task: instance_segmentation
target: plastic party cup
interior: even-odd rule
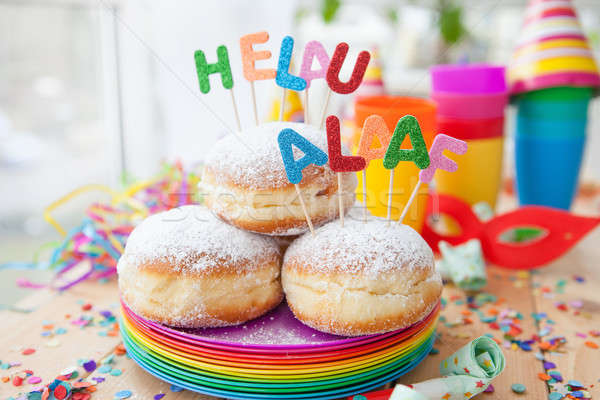
[[[430,68],[433,88],[432,97],[437,106],[437,122],[436,131],[466,141],[468,145],[468,153],[454,158],[458,165],[458,170],[453,173],[438,171],[435,178],[436,186],[439,193],[449,194],[462,199],[471,205],[484,201],[494,208],[501,185],[501,178],[503,151],[504,110],[508,102],[508,98],[504,67],[484,64],[468,64],[464,65],[440,65]],[[445,221],[449,232],[453,230],[449,221]]]
[[[501,66],[482,64],[448,64],[436,65],[430,69],[432,84],[432,93],[438,93],[443,92],[457,94],[474,95],[507,93],[507,87],[505,77],[505,68]]]
[[[568,210],[576,193],[579,174],[585,146],[587,122],[587,113],[589,102],[592,96],[592,90],[588,88],[561,87],[541,90],[523,94],[516,98],[517,111],[515,140],[516,174],[516,188],[520,205],[534,204],[560,208]]]
[[[463,119],[482,119],[499,118],[504,116],[504,110],[508,103],[508,97],[506,93],[478,94],[459,94],[443,92],[433,92],[430,98],[437,104],[437,115],[450,118]]]
[[[475,120],[466,120],[438,117],[437,131],[468,142],[468,150],[464,155],[453,157],[458,166],[458,170],[453,173],[441,170],[436,172],[435,180],[438,192],[458,196],[470,204],[474,204],[485,200],[494,209],[501,185],[502,160],[504,139],[503,138],[504,118],[483,119]]]
[[[353,138],[354,146],[357,147],[364,122],[367,117],[375,114],[383,117],[389,130],[393,132],[399,119],[406,115],[413,115],[418,120],[423,136],[428,148],[431,147],[435,131],[436,111],[435,104],[429,100],[411,97],[391,96],[360,96],[355,102],[355,113],[356,131]],[[367,196],[367,208],[374,215],[386,218],[388,200],[390,171],[384,168],[382,160],[372,160],[366,170]],[[394,180],[392,200],[392,219],[397,220],[409,198],[412,191],[418,180],[419,169],[412,162],[400,162],[394,171]],[[403,222],[419,232],[422,230],[426,210],[428,186],[423,183],[415,200],[412,204]],[[356,192],[358,201],[363,202],[362,171],[357,173],[359,181]],[[404,148],[410,148],[410,143],[405,142]]]

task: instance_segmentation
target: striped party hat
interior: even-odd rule
[[[600,75],[590,47],[580,24],[571,0],[531,0],[526,9],[524,25],[510,64],[508,71],[509,90],[512,95],[540,89],[563,86],[578,87],[600,87]]]

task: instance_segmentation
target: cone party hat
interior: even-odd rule
[[[597,66],[587,39],[581,27],[572,0],[530,0],[525,13],[525,22],[510,64],[508,71],[509,90],[512,95],[541,89],[564,86],[571,87],[589,87],[596,88],[600,87],[600,77]]]

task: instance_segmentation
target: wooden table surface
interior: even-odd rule
[[[488,266],[489,285],[484,290],[501,298],[500,304],[483,306],[482,311],[487,312],[492,306],[499,310],[514,309],[522,314],[520,339],[526,340],[539,331],[532,313],[547,313],[549,319],[554,321],[552,336],[564,336],[567,342],[555,352],[544,352],[545,359],[555,363],[565,380],[575,379],[587,386],[593,397],[600,399],[600,349],[595,349],[585,342],[600,344],[600,338],[589,335],[589,331],[600,330],[600,228],[592,232],[567,254],[550,265],[533,273],[514,271]],[[93,359],[98,362],[115,352],[121,342],[118,336],[110,336],[111,327],[100,326],[100,311],[107,310],[118,313],[118,297],[116,281],[105,283],[83,283],[61,294],[41,289],[17,305],[22,311],[0,311],[0,378],[8,377],[27,368],[48,384],[67,367],[76,366],[79,360]],[[448,303],[442,313],[449,323],[466,318],[472,319],[472,323],[453,326],[440,323],[438,330],[441,335],[435,346],[440,354],[430,356],[413,371],[397,381],[407,384],[439,376],[438,367],[440,361],[474,338],[489,332],[499,339],[503,338],[500,331],[492,329],[475,315],[466,316],[466,306],[460,304],[466,295],[451,285],[445,285],[443,296]],[[547,385],[537,375],[544,371],[542,362],[534,357],[539,348],[534,343],[532,352],[519,349],[505,349],[506,369],[493,383],[495,393],[478,395],[478,399],[546,399],[548,395]],[[131,390],[131,399],[152,399],[157,393],[166,393],[165,399],[214,399],[187,391],[172,392],[169,385],[147,374],[126,356],[117,355],[111,367],[122,372],[118,377],[97,372],[81,373],[83,377],[102,377],[106,380],[97,385],[91,399],[112,400],[118,391]],[[25,383],[17,388],[10,382],[0,380],[0,400],[33,390],[37,385]],[[82,328],[71,323],[82,316],[94,317],[95,325]],[[527,388],[524,394],[514,394],[509,387],[514,383],[523,383]],[[2,370],[1,363],[21,362],[21,366]],[[67,333],[42,336],[44,331],[60,332],[63,327]],[[25,348],[36,349],[32,355],[22,355]],[[564,302],[567,306],[565,311],[556,307],[557,302]],[[82,306],[89,303],[94,307],[86,312]],[[586,281],[578,282],[574,276],[582,276]]]

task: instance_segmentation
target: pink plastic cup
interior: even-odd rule
[[[437,115],[443,117],[461,119],[486,119],[499,118],[504,116],[504,110],[508,102],[508,97],[506,92],[487,94],[472,94],[468,95],[443,92],[434,92],[431,96],[432,100],[437,104]]]

